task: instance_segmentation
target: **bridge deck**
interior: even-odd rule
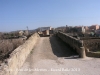
[[[57,38],[53,37],[49,38],[50,37],[41,37],[38,41],[37,45],[35,47],[26,60],[24,64],[21,69],[23,70],[28,69],[28,70],[30,69],[34,71],[19,71],[18,75],[100,75],[100,62],[99,58],[87,58],[83,59],[77,58],[77,57],[74,52],[61,41]],[[71,72],[72,68],[77,68],[79,70],[80,68],[80,71],[72,71]],[[60,71],[61,68],[63,70],[61,71]],[[60,70],[58,71],[57,69],[58,69]],[[67,70],[69,69],[70,71]],[[41,70],[43,71],[38,71]],[[57,70],[57,71],[53,71],[56,70]]]

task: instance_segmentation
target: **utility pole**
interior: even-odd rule
[[[27,36],[29,34],[29,30],[27,25],[26,29],[27,27]]]
[[[28,25],[27,27],[27,32],[28,30]]]

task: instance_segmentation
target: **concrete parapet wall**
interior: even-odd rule
[[[86,55],[90,57],[95,57],[100,58],[100,52],[90,52],[92,51],[86,53]]]
[[[9,58],[1,64],[0,69],[0,75],[16,75],[18,71],[18,68],[19,70],[21,66],[22,66],[26,59],[28,55],[31,51],[35,45],[37,41],[37,40],[39,37],[40,36],[36,33],[34,34],[22,45],[17,48],[11,53]]]
[[[77,54],[78,53],[80,57],[84,58],[85,56],[85,49],[83,45],[83,41],[75,38],[66,34],[66,33],[59,32],[58,31],[57,36],[60,38],[65,42],[70,45],[73,49],[77,50]]]
[[[100,58],[100,52],[93,52],[88,49],[86,49],[86,56],[91,57],[95,57]]]

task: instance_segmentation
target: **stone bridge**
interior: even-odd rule
[[[36,33],[31,36],[25,43],[17,48],[11,53],[9,58],[5,59],[5,61],[1,64],[0,65],[0,75],[100,75],[100,69],[99,64],[100,66],[100,60],[96,58],[85,57],[85,52],[84,47],[82,41],[79,40],[67,35],[68,34],[65,34],[60,32],[56,34],[59,37],[54,36],[46,37],[41,37]],[[78,57],[80,56],[81,58]]]
[[[76,50],[80,57],[84,58],[86,56],[85,51],[85,49],[83,45],[83,41],[81,40],[68,35],[66,33],[58,32],[57,35],[59,37],[70,46],[75,50]]]

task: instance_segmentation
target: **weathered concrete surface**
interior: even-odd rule
[[[70,50],[69,48],[65,46],[66,45],[60,42],[56,42],[59,40],[59,41],[61,40],[53,38],[49,39],[49,37],[41,37],[43,38],[39,38],[41,39],[37,41],[39,41],[34,49],[28,57],[26,61],[22,67],[21,69],[23,70],[27,69],[31,69],[30,71],[19,71],[18,75],[100,75],[100,59],[94,58],[89,58],[81,59],[77,57],[76,56],[71,50],[70,52],[71,48]],[[70,70],[73,68],[77,68],[79,70],[80,68],[80,71],[67,71],[67,69],[71,69]],[[54,71],[55,68],[55,70],[58,69],[66,69],[66,71],[62,71],[64,70],[60,71],[61,70],[57,71]],[[37,71],[41,69],[43,71]],[[35,70],[36,71],[32,71],[32,69]]]

